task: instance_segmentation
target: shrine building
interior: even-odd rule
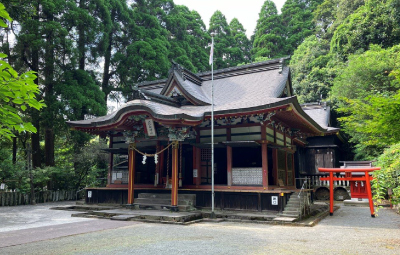
[[[167,79],[141,83],[134,86],[130,100],[114,112],[106,116],[84,120],[67,122],[73,130],[109,137],[110,166],[108,172],[107,186],[102,188],[86,188],[91,197],[86,196],[86,203],[104,203],[137,204],[140,193],[171,194],[170,208],[177,210],[179,204],[179,196],[183,194],[195,195],[195,206],[199,208],[211,208],[211,121],[214,121],[214,159],[215,207],[221,209],[272,210],[279,211],[291,193],[301,188],[301,176],[312,173],[319,167],[337,167],[338,158],[335,148],[335,142],[339,130],[329,126],[329,107],[318,104],[301,106],[293,93],[289,67],[285,66],[286,59],[276,59],[267,61],[213,71],[213,79],[210,71],[195,74],[174,62]],[[319,149],[327,150],[331,157],[328,164],[308,165],[319,157],[314,153]],[[214,86],[214,119],[211,119],[211,90]],[[276,201],[278,195],[282,200]]]

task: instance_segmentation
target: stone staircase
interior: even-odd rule
[[[139,193],[137,198],[135,198],[134,205],[134,209],[150,209],[154,210],[171,209],[171,194],[167,193]],[[188,211],[195,210],[196,200],[196,194],[178,194],[178,207],[179,211]]]
[[[305,217],[304,212],[309,213],[309,202],[308,193],[302,192],[299,198],[299,192],[295,192],[291,194],[291,195],[288,202],[285,207],[283,211],[279,216],[282,217],[296,218],[297,219],[301,217]],[[302,213],[303,215],[299,214]]]

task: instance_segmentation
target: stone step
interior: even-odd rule
[[[285,210],[282,212],[291,214],[295,214],[299,213],[299,210]]]
[[[291,214],[287,213],[283,213],[278,215],[281,217],[285,217],[298,218],[299,216],[299,214]]]
[[[135,204],[159,204],[166,205],[171,204],[171,200],[170,198],[166,199],[160,198],[137,198],[134,200]],[[192,200],[188,200],[180,199],[178,198],[178,205],[192,205],[196,202]]]
[[[301,207],[297,205],[298,206],[290,205],[286,205],[285,207],[285,211],[287,209],[298,209]]]
[[[138,196],[138,198],[147,198],[164,199],[171,199],[171,193],[139,193]],[[196,200],[196,195],[194,194],[178,194],[178,200],[182,199],[185,200]]]
[[[168,210],[172,207],[171,206],[170,204],[136,204],[136,203],[133,205],[139,209],[150,210]],[[195,209],[193,206],[189,205],[179,205],[177,206],[180,212],[181,211],[190,211]]]

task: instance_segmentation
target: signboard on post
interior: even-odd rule
[[[88,194],[88,198],[91,198],[92,196],[92,191],[88,191],[87,196]]]

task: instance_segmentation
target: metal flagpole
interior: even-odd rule
[[[215,218],[214,207],[214,200],[215,196],[214,189],[214,95],[213,76],[213,51],[212,53],[212,62],[211,66],[212,70],[211,74],[212,78],[211,91],[212,102],[211,111],[211,144],[212,142],[211,151],[211,155],[212,173],[212,207],[211,218]],[[212,38],[212,52],[214,49],[214,36],[215,35],[211,34]]]

